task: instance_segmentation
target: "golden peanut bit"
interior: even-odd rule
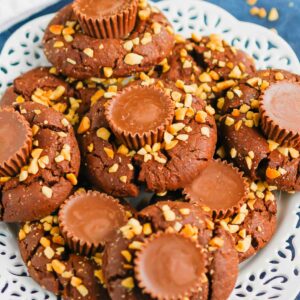
[[[214,222],[209,219],[206,219],[205,221],[207,229],[212,230],[214,230],[215,226]]]
[[[143,234],[147,236],[148,235],[152,234],[152,228],[150,223],[147,223],[143,225]]]
[[[102,269],[98,269],[100,270],[95,270],[94,272],[94,276],[99,280],[102,285],[103,285],[105,284],[104,279],[104,277]]]
[[[76,65],[76,61],[70,58],[67,58],[66,60],[69,64]]]
[[[19,177],[19,181],[21,182],[26,181],[26,180],[28,177],[28,172],[25,168],[24,166],[23,168],[20,172]]]
[[[108,170],[109,173],[116,173],[117,172],[119,167],[118,163],[116,163],[112,165]]]
[[[113,69],[110,67],[104,67],[103,70],[104,75],[107,79],[108,78],[112,77],[113,73]]]
[[[45,256],[49,259],[52,259],[55,255],[55,254],[54,250],[50,247],[45,247],[44,252],[43,252]]]
[[[66,90],[64,86],[60,85],[54,90],[48,90],[46,91],[40,88],[37,88],[33,93],[31,97],[31,100],[36,103],[38,103],[44,105],[48,107],[52,107],[56,105],[55,102],[56,101],[60,99],[64,94]],[[20,96],[18,96],[16,100],[17,103],[21,101]]]
[[[56,35],[61,35],[64,27],[63,25],[51,25],[49,28],[50,32]]]
[[[231,148],[230,153],[231,158],[236,158],[237,156],[237,150],[235,148]]]
[[[201,133],[202,135],[207,137],[208,139],[210,136],[210,128],[208,127],[202,127],[201,129]]]
[[[91,58],[95,57],[94,56],[94,50],[90,48],[85,48],[83,51],[84,54]]]
[[[194,240],[197,240],[198,238],[198,228],[190,224],[186,224],[184,225],[183,225],[181,230],[179,231],[183,236],[188,237]],[[176,227],[178,226],[175,222]],[[182,225],[181,223],[180,225]]]
[[[274,8],[274,7],[270,10],[269,14],[268,19],[270,22],[277,21],[279,18],[279,13],[277,9],[278,8]]]
[[[240,237],[244,239],[245,237],[246,239],[246,229],[243,229],[239,231],[238,234]]]
[[[218,237],[215,237],[209,241],[209,245],[214,248],[219,248],[223,247],[224,243],[224,240],[222,238]],[[212,250],[211,248],[210,250]]]
[[[92,143],[88,145],[87,148],[88,152],[91,153],[93,152],[94,148],[94,144]]]
[[[89,118],[85,116],[82,119],[77,131],[78,134],[83,134],[89,130],[90,128],[91,123]]]
[[[279,170],[275,169],[268,167],[266,171],[266,177],[270,179],[275,179],[281,176],[282,175],[279,169],[277,169]]]
[[[73,186],[74,184],[74,186],[78,184],[78,180],[76,175],[72,173],[70,173],[66,175],[66,177]]]
[[[24,240],[26,238],[26,234],[24,230],[25,229],[20,229],[18,236],[19,240],[20,241]]]
[[[60,48],[64,47],[64,42],[60,41],[56,41],[55,43],[54,41],[53,47],[56,48]]]
[[[127,250],[123,250],[122,252],[121,250],[121,254],[125,259],[126,261],[130,263],[132,261],[132,257],[131,253]]]
[[[174,211],[172,211],[168,205],[164,205],[162,208],[163,215],[165,220],[168,221],[175,221],[176,219],[176,215]]]
[[[148,20],[151,14],[151,9],[150,7],[146,7],[145,9],[139,11],[138,15],[141,20],[144,21]]]
[[[265,8],[260,8],[255,6],[250,9],[250,14],[254,16],[257,16],[263,19],[264,18],[266,18],[267,14],[267,12]]]
[[[127,51],[129,52],[133,49],[134,45],[132,41],[130,40],[128,41],[127,41],[123,44],[123,48]]]
[[[135,53],[130,53],[126,55],[124,60],[125,64],[133,66],[133,65],[137,65],[141,64],[144,58],[144,57]]]
[[[138,3],[138,7],[141,9],[143,9],[147,7],[148,5],[148,1],[146,0],[139,0]]]
[[[65,161],[69,161],[70,163],[71,159],[71,149],[70,145],[66,144],[64,144],[62,149],[60,153],[58,153],[58,155],[54,158],[56,159],[54,159],[56,163],[59,163]]]
[[[137,241],[134,241],[130,244],[129,244],[128,248],[132,250],[141,250],[143,245],[145,245],[141,242]]]
[[[96,103],[97,103],[99,99],[100,99],[104,96],[105,92],[103,89],[99,89],[99,90],[96,91],[98,92],[94,92],[96,93],[92,95],[91,100],[91,106],[92,106]]]
[[[63,118],[61,121],[62,125],[65,127],[69,127],[70,123],[69,122],[66,118]]]
[[[134,288],[135,286],[133,277],[128,277],[124,279],[123,279],[121,283],[122,286],[130,290]]]
[[[143,227],[137,219],[131,218],[128,222],[127,224],[120,228],[120,230],[122,233],[124,238],[128,239],[132,239],[135,236],[142,233],[143,229]]]
[[[119,181],[125,184],[127,183],[127,176],[123,175],[124,176],[120,176],[119,180],[121,180]]]
[[[251,246],[252,239],[251,235],[247,235],[244,239],[238,241],[237,246],[236,244],[235,248],[238,252],[243,253],[247,252]]]
[[[80,285],[76,287],[76,288],[81,295],[82,297],[86,297],[88,294],[88,290],[84,285]]]
[[[114,151],[110,148],[104,147],[103,149],[107,156],[111,159],[115,158],[114,157]]]
[[[52,189],[46,186],[42,186],[42,190],[41,188],[42,193],[45,197],[49,199],[52,198],[53,193]]]
[[[108,141],[111,134],[109,130],[103,127],[102,127],[98,129],[96,133],[97,137],[98,137],[106,141]]]
[[[236,85],[236,81],[232,79],[230,79],[225,81],[219,82],[212,88],[214,92],[221,92],[230,88]]]

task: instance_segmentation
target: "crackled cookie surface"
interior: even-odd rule
[[[25,162],[17,175],[10,177],[5,176],[0,178],[1,188],[1,217],[3,221],[10,222],[19,222],[35,220],[43,217],[54,211],[70,194],[73,186],[77,184],[77,177],[80,165],[80,155],[73,128],[63,115],[43,105],[30,102],[27,102],[20,105],[17,110],[28,123],[32,133],[32,148]]]
[[[65,240],[60,232],[58,225],[58,218],[56,214],[52,214],[38,221],[25,223],[21,228],[19,232],[19,246],[22,257],[28,267],[28,271],[32,278],[40,284],[41,286],[57,295],[61,296],[65,299],[74,300],[85,299],[83,300],[109,299],[107,292],[101,283],[102,281],[101,259],[102,255],[100,252],[89,258],[72,252],[68,247]]]

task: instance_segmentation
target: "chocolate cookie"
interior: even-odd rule
[[[121,228],[113,242],[107,244],[103,258],[103,273],[110,297],[114,299],[183,299],[187,297],[191,299],[227,299],[234,286],[237,275],[238,263],[237,255],[230,234],[220,228],[213,229],[213,224],[208,214],[198,207],[188,203],[165,201],[146,208],[138,214],[138,219],[130,219],[128,224]],[[180,256],[180,264],[178,260]]]
[[[44,68],[36,68],[20,76],[13,81],[13,86],[7,89],[2,98],[0,104],[1,107],[18,105],[19,104],[30,101],[44,105],[64,114],[66,118],[72,125],[76,125],[84,114],[89,110],[93,100],[101,93],[104,95],[104,87],[94,82],[74,82],[71,80],[60,75],[55,68]]]
[[[284,80],[289,80],[289,82],[298,82],[299,76],[290,73],[278,70],[260,71],[253,77],[248,78],[239,86],[234,88],[228,92],[226,97],[218,100],[218,107],[224,115],[221,120],[220,127],[224,146],[229,158],[248,176],[255,180],[259,180],[267,181],[270,185],[274,185],[282,190],[287,191],[300,190],[299,164],[300,165],[299,149],[285,146],[281,146],[276,142],[270,139],[263,133],[261,123],[259,109],[259,98],[266,89],[275,82],[280,82]]]
[[[239,84],[233,87],[226,93],[225,97],[221,97],[217,102],[217,108],[220,114],[230,113],[234,109],[238,109],[242,104],[246,104],[258,110],[259,106],[259,102],[252,100],[258,100],[263,91],[268,87],[270,83],[275,83],[282,80],[294,81],[298,81],[297,75],[291,73],[284,70],[261,70],[256,72],[250,76],[244,79],[239,81]]]
[[[74,97],[74,91],[62,77],[55,76],[55,70],[50,68],[42,67],[40,68],[36,68],[23,74],[15,79],[13,83],[13,87],[7,89],[6,93],[3,96],[1,102],[1,106],[10,106],[14,104],[20,104],[26,101],[31,101],[51,107],[63,113],[65,112],[68,106],[69,97]]]
[[[212,34],[206,37],[202,37],[194,36],[193,40],[196,44],[194,49],[198,57],[198,62],[205,70],[209,71],[213,70],[219,75],[220,79],[227,80],[239,80],[244,78],[252,74],[255,70],[254,59],[241,50],[229,45],[220,35]]]
[[[155,192],[163,192],[167,190],[175,190],[181,187],[207,165],[207,161],[213,156],[216,140],[216,129],[210,106],[206,106],[205,102],[191,94],[190,86],[184,85],[178,88],[174,84],[148,78],[143,81],[134,82],[120,92],[110,100],[102,99],[95,104],[85,118],[86,128],[80,138],[80,142],[83,158],[83,162],[87,176],[92,184],[98,188],[115,196],[135,196],[139,193],[137,183],[145,183],[148,190]],[[124,100],[129,94],[131,101],[125,104]],[[154,100],[152,95],[156,95]],[[115,120],[119,120],[117,124]]]
[[[163,14],[143,1],[139,6],[137,11],[133,9],[132,13],[137,15],[135,26],[132,32],[124,38],[110,36],[118,36],[117,31],[104,33],[110,38],[101,39],[92,37],[87,34],[92,32],[92,36],[104,36],[98,29],[92,31],[92,27],[100,27],[102,21],[92,22],[85,26],[88,16],[81,18],[78,14],[78,5],[68,5],[59,12],[47,27],[44,38],[45,53],[50,62],[56,67],[58,71],[68,76],[78,79],[85,79],[91,77],[116,77],[129,76],[136,72],[147,71],[160,62],[171,53],[174,43],[174,39],[173,30]],[[93,9],[95,5],[90,1]],[[99,13],[98,18],[103,17]],[[116,28],[116,24],[110,24]],[[83,26],[82,28],[78,22]]]
[[[211,37],[202,37],[196,34],[192,34],[191,38],[187,40],[180,36],[176,36],[176,44],[170,56],[162,61],[154,73],[150,71],[150,76],[157,76],[165,80],[178,81],[182,81],[186,84],[192,84],[197,86],[196,95],[205,100],[210,104],[216,106],[216,98],[223,97],[228,89],[237,85],[242,79],[248,75],[247,71],[252,74],[255,69],[254,61],[241,51],[229,46],[220,37],[212,35]],[[213,52],[211,60],[207,58],[208,54]],[[199,54],[199,51],[206,53],[205,56]],[[205,48],[212,48],[207,53]],[[240,57],[243,57],[242,62],[238,61]],[[248,66],[244,66],[243,61]],[[217,61],[216,57],[220,58]]]
[[[110,299],[105,288],[102,285],[103,279],[101,267],[102,253],[97,253],[91,258],[72,253],[66,244],[66,242],[60,232],[58,225],[58,216],[56,214],[45,217],[39,221],[25,223],[19,231],[19,246],[22,257],[27,266],[30,276],[44,288],[65,299],[72,300],[82,299],[87,300],[106,299]]]
[[[261,182],[249,182],[239,170],[224,161],[218,160],[212,160],[206,168],[190,183],[184,188],[183,192],[186,200],[193,204],[202,206],[206,211],[212,211],[214,222],[220,224],[224,229],[232,234],[236,242],[236,249],[239,254],[240,262],[255,254],[271,240],[276,228],[276,217],[277,207],[274,194],[268,184]]]
[[[33,138],[32,149],[28,156],[18,175],[13,177],[0,177],[1,200],[0,211],[2,220],[8,222],[19,222],[35,220],[45,216],[54,211],[69,195],[73,186],[77,184],[77,177],[80,165],[80,155],[73,128],[63,115],[43,105],[30,102],[26,102],[18,106],[18,110],[29,124],[31,128]]]

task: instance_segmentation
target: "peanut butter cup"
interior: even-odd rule
[[[298,147],[300,144],[300,124],[299,120],[300,110],[300,83],[289,81],[282,81],[270,85],[261,96],[260,101],[260,109],[262,116],[262,129],[269,139],[273,140],[282,145],[293,147]]]
[[[76,193],[67,200],[60,209],[59,216],[59,223],[62,233],[71,249],[77,253],[89,256],[94,254],[98,251],[101,250],[105,243],[111,239],[117,229],[126,223],[126,211],[117,200],[105,194],[94,191],[84,192]]]
[[[106,107],[106,111],[105,114],[111,128],[118,139],[119,139],[130,148],[139,149],[147,144],[152,145],[163,140],[164,132],[167,126],[171,124],[174,114],[174,104],[170,97],[165,94],[162,90],[153,86],[149,87],[136,85],[126,88],[110,101]]]
[[[191,239],[177,233],[158,233],[146,241],[140,251],[139,251],[135,260],[135,272],[140,288],[146,293],[150,295],[152,299],[184,299],[196,293],[201,287],[201,280],[206,276],[205,257],[201,246]]]
[[[213,212],[214,217],[226,217],[237,211],[247,198],[248,190],[248,182],[243,178],[243,174],[239,172],[236,168],[220,160],[211,160],[206,168],[190,183],[186,186],[183,192],[188,200],[192,203],[198,204],[209,207]]]
[[[30,154],[31,149],[32,145],[32,133],[29,124],[23,116],[16,111],[12,109],[4,108],[6,109],[0,109],[0,173],[0,177],[13,176],[17,174],[21,167],[25,165]]]
[[[123,38],[129,35],[134,28],[136,21],[138,5],[138,0],[120,0],[116,1],[112,0],[76,0],[73,4],[73,10],[84,31],[89,35],[96,38]]]

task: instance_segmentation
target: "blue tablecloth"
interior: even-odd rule
[[[300,43],[298,40],[300,37],[300,28],[298,27],[300,23],[300,0],[261,0],[256,4],[269,10],[272,6],[278,8],[280,16],[279,20],[275,22],[270,22],[266,19],[260,19],[249,14],[250,7],[247,4],[245,0],[211,0],[209,1],[220,6],[227,10],[237,18],[244,21],[254,22],[269,28],[275,28],[278,32],[294,49],[300,59]],[[51,6],[10,28],[6,31],[0,34],[0,52],[8,37],[17,29],[29,20],[36,17],[56,11],[71,1],[72,0],[62,0],[58,3]],[[295,300],[300,300],[300,292],[298,296]],[[293,299],[285,299],[289,300]]]

